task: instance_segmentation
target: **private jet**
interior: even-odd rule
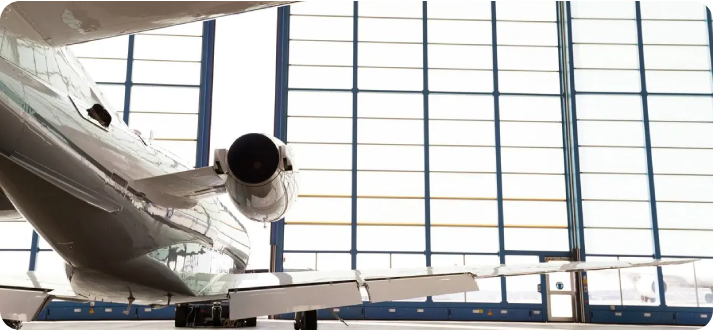
[[[250,253],[250,240],[238,216],[267,224],[283,219],[298,198],[298,164],[290,147],[275,137],[262,134],[247,134],[237,137],[227,149],[215,149],[213,165],[191,169],[170,154],[156,148],[122,121],[67,46],[74,44],[290,4],[292,2],[116,2],[19,2],[6,6],[0,18],[0,186],[9,203],[2,203],[4,217],[22,216],[65,262],[65,269],[59,273],[25,272],[18,274],[0,271],[0,313],[5,323],[16,329],[35,319],[51,300],[139,304],[158,308],[175,307],[175,327],[192,326],[196,316],[195,305],[207,306],[214,325],[222,325],[225,320],[240,321],[241,326],[255,326],[257,316],[294,313],[296,330],[317,330],[317,310],[362,304],[362,288],[371,303],[479,290],[476,279],[506,276],[652,266],[685,263],[691,261],[609,262],[577,262],[554,264],[430,267],[402,269],[247,273],[246,267]]]

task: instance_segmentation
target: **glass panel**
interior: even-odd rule
[[[130,115],[129,127],[137,129],[147,136],[152,130],[155,139],[196,139],[197,135],[198,120],[198,116],[193,114],[164,114],[134,113]]]
[[[538,304],[542,303],[541,293],[537,291],[537,286],[541,284],[540,275],[526,275],[524,276],[506,277],[507,291],[507,303],[534,303]],[[507,265],[530,264],[534,264],[539,263],[539,257],[535,256],[505,256],[505,262]],[[506,245],[508,240],[506,238]]]
[[[433,254],[431,257],[431,265],[434,267],[443,267],[464,266],[464,255],[441,255]],[[455,293],[453,294],[448,294],[435,296],[431,297],[434,302],[456,302],[461,303],[465,302],[466,293]]]
[[[696,1],[657,1],[653,2],[641,2],[641,15],[642,19],[681,19],[706,20],[706,8],[704,4]]]
[[[358,119],[357,127],[358,133],[358,143],[373,143],[396,144],[411,144],[422,145],[424,142],[424,125],[422,120],[401,120],[379,119]],[[320,135],[325,133],[316,133]]]
[[[381,223],[418,224],[423,225],[425,222],[425,201],[422,199],[383,199],[359,198],[357,201],[357,222],[361,224],[376,223]],[[345,208],[350,211],[350,206]]]
[[[162,60],[183,61],[201,61],[202,45],[202,38],[198,37],[168,36],[142,35],[136,35],[134,39],[134,59]]]
[[[536,70],[559,71],[559,65],[558,48],[554,47],[527,47],[505,46],[498,46],[498,70]],[[429,57],[432,55],[429,52]]]
[[[16,274],[20,272],[25,272],[29,270],[30,252],[1,251],[0,252],[0,259],[3,265],[3,269],[0,272],[5,272],[12,273]]]
[[[52,251],[42,251],[38,252],[35,271],[39,273],[52,273],[56,274],[65,272],[65,267],[66,263],[56,252]],[[28,263],[29,265],[29,258]]]
[[[655,175],[654,178],[656,190],[656,197],[658,201],[680,201],[703,202],[713,202],[713,190],[709,189],[713,186],[713,176],[703,176]]]
[[[664,46],[654,46],[648,45],[644,47],[645,65],[646,69],[668,69],[691,70],[709,70],[711,66],[710,59],[710,55],[708,47],[700,46],[688,47]]]
[[[680,21],[676,22],[672,21],[650,21],[644,20],[642,23],[642,35],[644,44],[688,45],[707,45],[708,39],[707,27],[705,21]]]
[[[358,95],[358,117],[383,118],[403,118],[422,119],[424,114],[424,100],[423,95],[419,94],[403,93],[370,93],[360,92]],[[351,94],[349,94],[349,102],[351,102]]]
[[[284,235],[284,250],[312,250],[316,251],[329,250],[341,250],[348,251],[351,247],[351,226],[347,225],[331,225],[327,226],[317,225],[297,225],[285,224]],[[313,239],[315,237],[321,237],[317,240]]]
[[[198,113],[199,103],[199,88],[195,87],[170,87],[148,86],[132,86],[131,97],[131,112],[162,112],[185,113]]]
[[[646,175],[612,175],[590,174],[581,174],[582,199],[589,199],[629,200],[642,201],[648,201],[649,197],[648,180]]]
[[[332,40],[351,41],[353,36],[353,18],[331,17],[318,17],[290,16],[290,39],[323,40]]]
[[[351,196],[351,173],[348,171],[314,171],[302,170],[298,178],[299,182],[299,195],[326,195],[347,196]]]
[[[650,122],[651,136],[651,143],[652,147],[676,147],[685,148],[689,147],[694,148],[713,148],[713,139],[709,139],[713,131],[713,123],[674,123]]]
[[[494,120],[494,101],[493,96],[487,95],[449,95],[429,94],[429,119],[463,119],[486,120]],[[507,97],[501,97],[501,110],[503,106],[503,100]],[[422,97],[420,94],[418,97]]]
[[[511,148],[502,148],[501,153],[502,171],[506,173],[543,173],[564,174],[564,153],[562,149],[545,149],[523,148]]]
[[[458,145],[473,146],[494,146],[495,141],[494,127],[494,123],[489,121],[451,121],[431,120],[429,123],[429,141],[430,145],[437,145],[454,146]]]
[[[292,143],[290,144],[296,156],[296,161],[300,169],[336,169],[349,170],[352,166],[352,145],[308,144],[300,144]]]
[[[475,174],[431,173],[430,178],[430,197],[453,198],[495,198],[497,191],[496,178],[495,174]]]
[[[401,226],[397,227],[381,226],[375,226],[357,225],[357,251],[425,251],[425,227],[421,226]],[[399,240],[394,240],[393,237],[399,237]]]
[[[299,41],[291,40],[289,47],[289,63],[303,65],[334,65],[351,66],[353,63],[353,44],[346,42],[332,42],[310,41]]]
[[[357,188],[359,196],[378,196],[401,197],[424,197],[424,182],[425,178],[423,173],[403,172],[357,172]],[[347,185],[349,188],[351,185]]]
[[[292,142],[310,142],[323,143],[327,142],[336,143],[352,143],[352,119],[316,118],[300,118],[290,117],[287,121],[288,128],[287,133],[287,141]]]
[[[651,228],[650,206],[648,202],[614,202],[592,201],[584,201],[582,206],[583,212],[583,218],[585,227],[614,227],[637,228]],[[659,219],[661,218],[659,210]],[[661,224],[661,219],[658,223]]]
[[[377,145],[359,145],[357,148],[357,168],[360,170],[391,170],[414,171],[424,171],[424,147],[418,146],[399,146]]]
[[[597,172],[620,173],[634,173],[647,174],[646,151],[642,148],[610,148],[580,147],[579,151],[580,159],[580,168],[581,172]]]
[[[300,91],[288,91],[288,116],[319,116],[342,117],[352,117],[353,113],[352,108],[352,93],[348,92],[334,92]]]
[[[550,305],[551,316],[554,318],[569,318],[573,317],[573,301],[572,296],[566,295],[550,295]]]
[[[429,167],[431,171],[490,172],[496,172],[495,148],[491,147],[437,147],[431,146],[429,149]]]
[[[688,71],[658,71],[646,70],[647,87],[648,91],[654,93],[658,92],[663,93],[706,93],[710,94],[713,90],[709,71],[698,71],[694,72]]]
[[[504,221],[505,225],[547,226],[568,226],[567,206],[565,202],[551,202],[529,201],[504,201]]]
[[[713,239],[713,231],[678,230],[667,230],[661,229],[659,231],[661,251],[661,255],[685,256],[713,257],[713,251],[708,247],[708,243]]]
[[[625,44],[637,44],[638,40],[636,21],[632,20],[592,20],[572,19],[572,39],[574,43],[602,43]]]
[[[0,249],[30,249],[33,229],[29,223],[22,221],[24,222],[0,222]],[[29,258],[26,262],[29,263]]]
[[[295,271],[316,270],[316,253],[283,253],[283,270],[287,272],[288,271]]]
[[[635,19],[635,5],[633,1],[619,1],[613,2],[605,1],[573,1],[571,4],[571,15],[575,18],[594,18]]]
[[[506,2],[497,3],[497,20],[513,20],[536,21],[551,21],[553,22],[557,20],[556,13],[556,2],[552,1],[510,1]]]
[[[349,67],[305,67],[293,66],[289,68],[289,88],[316,88],[351,89],[353,84],[352,77],[353,70]]]
[[[316,270],[321,271],[346,270],[352,270],[351,261],[351,255],[347,253],[318,253],[316,260]]]
[[[105,100],[109,104],[103,104],[107,109],[123,113],[124,108],[125,94],[125,86],[121,85],[98,85],[99,88]]]
[[[418,43],[422,42],[423,36],[423,24],[422,20],[414,19],[392,19],[370,18],[359,18],[358,25],[358,35],[359,41],[388,42],[414,42]]]
[[[713,121],[713,98],[709,97],[673,96],[658,96],[648,95],[648,109],[650,121]]]
[[[612,92],[640,92],[640,73],[636,70],[605,70],[575,69],[575,79],[577,91]]]
[[[559,73],[555,72],[521,72],[501,71],[499,74],[499,84],[500,92],[509,93],[525,93],[548,94],[558,94],[560,91],[560,82]]]
[[[483,45],[488,45],[492,44],[492,24],[488,21],[470,21],[448,20],[434,20],[428,19],[428,43],[435,43],[460,44]],[[419,27],[415,27],[416,31],[422,33],[422,25]],[[453,31],[468,31],[468,33],[453,33]],[[487,15],[490,16],[490,11],[488,8]],[[429,9],[428,15],[430,19],[431,14]],[[468,2],[459,2],[458,7],[462,3]],[[421,42],[420,37],[417,42]]]
[[[695,263],[690,263],[690,264],[662,266],[662,271],[667,288],[665,292],[667,306],[698,307],[695,276],[696,272],[694,268]],[[680,285],[673,285],[677,280],[680,281]],[[664,259],[667,260],[674,260],[672,259]],[[710,290],[705,290],[709,292],[710,294]]]
[[[188,62],[168,62],[146,61],[135,60],[133,63],[132,79],[134,83],[172,84],[177,85],[200,85],[200,63]]]
[[[493,52],[491,46],[446,45],[431,45],[428,46],[428,64],[429,68],[471,69],[492,69],[492,58]]]
[[[113,37],[72,45],[69,48],[76,57],[81,58],[93,57],[94,58],[107,58],[126,59],[128,54],[128,45],[129,35],[124,35],[122,36]]]
[[[639,147],[644,147],[645,143],[644,138],[643,122],[596,122],[580,121],[578,125],[579,146],[616,146]]]
[[[362,2],[359,6],[359,17],[385,17],[392,18],[396,17],[409,18],[422,18],[422,7],[421,3],[415,2],[397,2],[385,1],[380,3],[372,2]]]
[[[300,198],[298,203],[295,203],[289,214],[286,217],[286,222],[317,222],[340,223],[351,223],[351,199],[347,198],[328,198],[310,197],[308,198]]]
[[[80,62],[94,82],[119,82],[123,83],[126,79],[126,60],[100,59],[79,59]]]
[[[360,42],[358,46],[358,66],[391,67],[422,68],[423,64],[423,46],[419,44],[400,44],[378,43],[370,43]],[[353,51],[349,43],[349,53]],[[350,66],[352,63],[348,63]]]
[[[511,122],[501,122],[501,142],[502,146],[545,147],[562,147],[563,142],[562,135],[562,127],[560,123],[533,123]]]
[[[584,231],[585,240],[587,245],[587,253],[596,254],[640,255],[648,255],[653,254],[653,246],[651,230],[645,229],[601,229],[585,228]]]
[[[435,1],[428,4],[427,18],[432,19],[480,19],[489,20],[491,17],[491,8],[490,3],[486,2],[456,1],[445,0],[441,1]]]
[[[566,229],[532,228],[505,228],[505,250],[533,251],[565,251],[569,250],[569,237]],[[537,258],[532,263],[538,263]]]
[[[528,121],[561,121],[561,100],[559,97],[539,96],[500,96],[500,106],[499,108],[501,121],[513,120]]]
[[[713,285],[713,283],[710,283],[706,276],[702,276],[702,274],[710,274],[713,270],[713,260],[700,260],[695,262],[694,264],[696,272],[696,278],[698,281],[698,300],[701,307],[706,307],[710,308],[713,304],[713,294],[710,289]]]
[[[408,91],[410,90],[419,91],[423,89],[423,69],[386,69],[364,68],[358,68],[358,85],[359,89],[380,90],[401,90]]]
[[[318,1],[317,1],[305,2],[295,3],[290,5],[290,13],[293,15],[322,15],[345,16],[352,16],[354,4],[351,2]]]
[[[549,199],[564,200],[566,197],[564,175],[534,175],[512,174],[502,174],[503,198],[524,199]]]
[[[577,118],[581,120],[588,119],[634,120],[643,120],[643,114],[641,96],[635,95],[576,95]],[[652,96],[649,96],[649,110],[651,115],[651,101]]]
[[[455,200],[431,199],[430,204],[431,217],[431,225],[442,224],[467,224],[490,225],[497,225],[498,221],[498,207],[496,201],[470,200]]]
[[[637,267],[639,268],[621,269],[621,284],[623,295],[623,304],[631,306],[639,306],[641,305],[656,306],[660,305],[659,298],[659,290],[657,276],[657,271],[655,267]],[[621,257],[620,260],[625,261],[650,261],[653,259],[647,258],[627,258]],[[643,297],[656,299],[654,300],[644,301]]]
[[[493,92],[493,75],[491,71],[476,71],[454,70],[448,70],[428,69],[429,80],[428,82],[430,91],[453,92]]]
[[[700,229],[713,230],[713,204],[703,203],[679,203],[657,202],[657,212],[659,228],[664,229],[668,228],[693,229]]]
[[[638,45],[611,45],[589,44],[575,44],[573,47],[574,53],[574,60],[575,68],[602,69],[639,69]],[[649,57],[645,54],[646,64],[648,68]]]
[[[491,253],[498,252],[499,248],[498,228],[454,227],[431,227],[431,239],[432,251],[437,252],[472,252]]]
[[[556,23],[534,23],[512,22],[507,22],[497,21],[497,38],[499,45],[517,45],[540,46],[558,46],[557,31],[557,27]],[[553,13],[555,12],[553,8]]]
[[[713,167],[709,166],[713,163],[713,150],[707,149],[662,149],[652,148],[653,167],[656,174],[694,174],[713,175]]]

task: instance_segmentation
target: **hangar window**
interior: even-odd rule
[[[660,201],[680,201],[703,202],[713,202],[713,190],[709,189],[713,186],[713,176],[696,176],[666,175],[656,174],[654,178],[656,190],[656,198]]]
[[[688,256],[713,257],[713,251],[705,244],[696,244],[692,242],[711,242],[713,239],[713,231],[691,230],[669,230],[661,229],[659,231],[661,251],[661,255],[680,256]]]
[[[431,228],[431,249],[435,252],[452,252],[475,253],[496,253],[499,249],[499,237],[497,228],[486,228],[454,226],[435,226]]]
[[[654,148],[652,150],[653,166],[657,174],[682,174],[705,175],[713,175],[713,167],[709,166],[713,163],[713,149],[680,149]]]
[[[300,16],[293,15],[290,19],[290,38],[294,40],[312,40],[335,41],[351,41],[353,37],[353,19],[340,17],[322,17]]]
[[[535,47],[513,46],[498,46],[498,70],[537,70],[559,72],[559,56],[557,47]]]
[[[357,150],[357,170],[364,170],[413,171],[424,171],[424,146],[407,146],[385,145],[358,145]]]
[[[494,147],[473,147],[429,146],[429,168],[431,172],[481,172],[496,173],[496,156]]]
[[[357,225],[357,251],[373,251],[416,252],[425,250],[425,226],[385,226]],[[400,239],[392,239],[396,237]]]
[[[648,95],[648,105],[649,117],[651,121],[687,121],[694,122],[698,121],[705,122],[713,122],[713,98],[706,96],[670,96]]]
[[[573,18],[588,18],[611,19],[635,19],[635,5],[634,1],[610,2],[581,1],[583,2],[571,2],[571,13]]]
[[[313,2],[301,2],[290,5],[290,12],[293,16],[300,15],[318,15],[341,16],[351,17],[353,14],[353,10],[354,6],[352,2],[317,1]]]
[[[428,4],[427,16],[429,20],[434,19],[447,19],[476,20],[490,20],[491,16],[491,4],[487,2],[455,1],[451,0],[435,1]]]
[[[511,45],[534,46],[558,46],[558,36],[556,23],[539,22],[535,23],[527,22],[509,22],[499,21],[497,24],[497,36],[499,45]],[[553,4],[551,12],[555,12],[555,8]]]
[[[644,138],[644,130],[642,122],[626,122],[604,121],[580,121],[578,124],[579,145],[582,146],[639,147],[644,147],[645,143]]]
[[[406,224],[425,225],[425,201],[422,199],[393,199],[371,198],[357,198],[357,223],[362,224]]]
[[[101,93],[106,101],[105,107],[112,110],[118,114],[118,118],[123,118],[123,113],[125,98],[125,87],[122,85],[107,85],[99,84],[99,89]]]
[[[651,131],[651,145],[653,148],[660,147],[690,148],[713,148],[713,139],[709,139],[713,131],[713,123],[675,123],[654,122],[650,123]]]
[[[357,97],[358,103],[358,118],[404,119],[423,119],[424,111],[424,96],[420,93],[405,93],[359,92]]]
[[[621,228],[613,229],[585,228],[584,231],[588,254],[615,255],[653,255],[653,243],[651,230],[645,229],[623,229]]]
[[[182,36],[160,35],[136,35],[134,39],[134,58],[142,60],[179,61],[201,62],[201,47],[202,39],[200,34],[197,36]]]
[[[358,41],[381,42],[398,42],[421,43],[423,40],[423,24],[421,19],[396,19],[374,18],[360,18],[358,20]]]
[[[403,68],[422,68],[423,64],[423,46],[419,44],[375,43],[367,42],[359,42],[358,47],[358,66],[363,67]]]
[[[614,270],[605,270],[591,271],[587,272],[590,305],[621,305],[622,303],[620,279],[620,270],[612,269]],[[585,261],[598,262],[608,262],[617,261],[618,257],[587,257]]]
[[[336,223],[347,224],[351,222],[351,199],[342,197],[338,198],[334,197],[304,197],[299,199],[299,202],[294,204],[293,208],[285,219],[286,223]]]
[[[421,18],[423,11],[421,2],[401,2],[386,1],[382,2],[364,2],[359,4],[359,17],[375,17],[398,18]]]
[[[457,70],[428,69],[429,79],[428,86],[430,91],[439,92],[493,92],[493,76],[491,71]]]
[[[135,60],[133,63],[132,82],[137,83],[162,84],[181,85],[191,85],[195,86],[200,84],[200,63],[196,62],[163,62],[157,61]]]
[[[502,174],[502,182],[503,198],[508,199],[534,199],[557,200],[566,200],[564,175],[543,175],[521,174]]]
[[[438,94],[429,94],[428,100],[429,108],[429,119],[471,120],[494,120],[494,98],[490,95],[460,95]]]
[[[358,196],[363,197],[403,197],[407,198],[420,197],[424,197],[424,174],[420,172],[395,172],[357,171],[357,186]],[[345,172],[351,176],[352,173]],[[347,187],[351,187],[350,183]]]
[[[572,38],[574,43],[609,44],[637,44],[637,28],[635,20],[613,20],[581,19],[572,19]]]
[[[660,229],[686,229],[713,230],[713,203],[695,203],[673,202],[664,202],[658,201],[657,206],[658,224]]]
[[[155,113],[148,113],[139,112],[131,114],[131,120],[129,124],[132,129],[136,129],[146,134],[152,131],[156,139],[189,140],[195,140],[197,135],[198,119],[197,114],[177,114]]]
[[[665,292],[666,302],[666,306],[699,307],[698,299],[697,298],[701,296],[705,299],[705,295],[709,294],[711,290],[705,290],[705,293],[701,292],[699,294],[700,284],[697,288],[695,283],[689,287],[685,286],[677,287],[674,285],[667,283],[667,289]],[[692,279],[698,275],[697,263],[693,262],[688,264],[663,266],[662,269],[664,280],[669,279]],[[687,260],[685,259],[675,259],[661,258],[665,260]],[[702,303],[706,303],[704,299]]]
[[[348,251],[351,247],[351,227],[348,225],[307,225],[285,224],[284,247],[286,251],[294,250],[311,251],[323,251],[327,250]],[[321,239],[307,239],[311,237],[318,237]]]
[[[492,70],[492,62],[493,52],[491,46],[459,45],[445,45],[428,43],[428,67],[432,69],[473,69]]]
[[[430,188],[430,196],[433,198],[462,198],[479,199],[496,198],[497,194],[496,174],[447,173],[430,173],[430,179],[431,183]]]
[[[507,173],[523,173],[564,174],[564,153],[562,149],[558,148],[513,148],[507,147],[501,149],[501,162],[502,172]]]
[[[582,199],[606,200],[648,201],[649,197],[648,180],[646,175],[612,174],[581,174]]]
[[[395,68],[391,69],[383,68],[370,68],[360,67],[358,70],[358,89],[375,90],[413,91],[421,91],[423,88],[423,73],[422,69]]]
[[[627,120],[638,121],[643,120],[643,113],[641,96],[637,95],[580,95],[576,95],[577,119],[582,120]],[[649,109],[651,109],[651,100],[653,96],[649,96]],[[600,130],[602,124],[592,124]],[[608,130],[611,135],[616,130]],[[583,124],[586,126],[591,124]]]
[[[500,96],[499,102],[500,118],[501,121],[531,121],[536,122],[540,121],[557,122],[561,122],[561,98],[548,96],[509,96]]]
[[[347,67],[327,67],[305,66],[290,66],[289,88],[301,88],[348,89],[352,89],[352,69]]]
[[[706,24],[705,20],[697,21],[665,21],[643,20],[642,25],[643,43],[649,45],[653,44],[674,45],[708,45],[708,40]]]
[[[505,228],[505,249],[516,251],[569,251],[569,237],[566,227],[564,228]],[[536,259],[531,263],[538,263]]]
[[[409,120],[379,119],[358,119],[357,126],[357,143],[364,144],[383,144],[406,145],[423,145],[424,139],[424,124],[422,120]]]
[[[678,2],[668,1],[661,1],[657,2],[641,2],[641,15],[643,19],[650,19],[689,20],[705,20],[706,18],[705,6],[701,3],[693,1],[682,1]]]
[[[573,47],[575,59],[574,57],[575,68],[580,69],[593,69],[593,70],[605,68],[614,69],[628,69],[635,70],[639,69],[638,47],[635,45],[617,45],[595,44],[575,44]],[[646,54],[647,64],[648,66],[649,58]]]
[[[66,262],[54,251],[39,251],[37,257],[36,262],[36,266],[35,270],[39,273],[61,273],[65,272],[65,268]]]
[[[291,143],[351,143],[352,137],[352,120],[339,118],[308,118],[290,117],[287,121],[289,129],[287,131],[287,141]]]
[[[15,273],[20,274],[18,273],[26,272],[28,269],[30,257],[30,251],[0,251],[0,259],[3,263],[3,272]]]
[[[505,93],[522,93],[545,94],[558,94],[560,91],[560,77],[558,72],[524,72],[502,71],[499,74],[499,91]]]
[[[490,21],[451,20],[431,19],[429,12],[428,27],[428,40],[429,44],[473,45],[492,45],[492,25]],[[453,31],[468,31],[468,33],[453,33]],[[488,17],[491,9],[487,9]]]
[[[647,174],[646,153],[644,148],[639,148],[587,147],[582,147],[579,149],[580,161],[580,169],[582,173],[624,173]]]
[[[353,61],[352,57],[353,53],[353,46],[351,42],[334,42],[312,41],[291,40],[289,47],[289,62],[293,65],[322,65],[345,66],[351,66]]]
[[[104,82],[122,83],[126,80],[127,61],[122,59],[121,60],[115,59],[102,59],[84,58],[79,60],[90,76],[92,80]]]
[[[511,2],[506,2],[496,3],[497,11],[497,20],[503,20],[537,21],[554,22],[557,20],[555,8],[555,3],[550,1],[515,1]]]
[[[649,202],[628,202],[606,201],[584,201],[582,204],[584,227],[592,227],[651,228],[651,223],[650,206]]]
[[[493,121],[471,121],[449,120],[432,120],[428,122],[429,128],[429,142],[431,146],[495,146],[495,129]]]
[[[493,200],[475,200],[453,199],[439,199],[431,198],[430,203],[430,219],[432,225],[446,224],[465,225],[497,226],[498,222],[498,207],[497,202],[493,197]]]
[[[645,45],[644,48],[645,63],[646,69],[681,70],[709,70],[711,66],[709,48],[705,46],[673,46],[651,45]]]
[[[710,94],[713,90],[710,77],[710,71],[706,68],[705,71],[655,71],[647,70],[646,74],[647,86],[648,91],[654,93],[695,93]]]
[[[660,306],[660,301],[657,297],[655,301],[641,301],[642,289],[645,289],[644,295],[649,296],[655,295],[650,291],[659,292],[659,285],[656,279],[657,275],[657,271],[656,267],[637,267],[639,268],[620,269],[621,279],[621,286],[623,305],[634,306]],[[631,257],[620,257],[619,260],[624,261],[651,261],[651,258]],[[652,286],[654,290],[648,291]]]
[[[322,171],[304,170],[300,172],[299,183],[299,189],[300,196],[318,195],[325,196],[351,196],[351,173],[348,171]]]
[[[131,86],[131,105],[130,110],[132,113],[169,113],[192,114],[198,113],[199,91],[199,87],[175,87],[153,86]]]
[[[29,223],[22,221],[24,222],[0,222],[0,249],[30,249],[31,247],[32,228]]]
[[[575,69],[575,78],[577,91],[596,92],[641,92],[640,81],[640,75],[638,71],[618,70],[610,70],[600,69],[596,70],[586,69]]]
[[[546,123],[524,122],[501,122],[501,144],[505,147],[554,147],[561,148],[563,144],[561,123]]]
[[[567,207],[565,201],[519,201],[505,200],[503,204],[503,210],[504,224],[507,226],[522,226],[533,227],[537,226],[548,227],[553,227],[555,226],[564,228],[568,226]]]
[[[288,108],[289,116],[294,117],[304,116],[307,117],[352,117],[353,112],[352,109],[352,93],[342,92],[306,91],[288,91]]]
[[[330,170],[350,170],[352,165],[352,146],[349,144],[321,144],[317,143],[313,144],[303,143],[289,143],[297,157],[298,167],[302,170],[317,170],[321,169]]]
[[[476,292],[470,292],[466,293],[466,302],[502,302],[502,297],[501,284],[502,278],[489,278],[485,279],[478,279],[477,281],[480,290]],[[499,257],[494,255],[465,255],[465,265],[469,266],[480,265],[489,265],[496,266],[500,265]]]

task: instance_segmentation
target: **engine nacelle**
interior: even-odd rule
[[[635,282],[635,287],[638,292],[642,297],[646,297],[651,299],[655,299],[659,297],[657,281],[656,277],[652,276],[644,276]],[[664,284],[664,292],[666,292],[667,288],[665,281]]]
[[[278,139],[260,133],[250,133],[237,138],[228,150],[220,149],[215,151],[215,168],[218,173],[227,174],[226,189],[232,201],[241,213],[249,219],[259,222],[274,222],[283,218],[296,200],[298,192],[296,176],[298,172],[291,148]]]

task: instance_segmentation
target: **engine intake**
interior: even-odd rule
[[[251,133],[242,136],[235,140],[228,151],[227,160],[230,171],[239,181],[251,185],[263,183],[272,178],[277,172],[280,162],[280,152],[277,146],[270,137],[261,134]]]

